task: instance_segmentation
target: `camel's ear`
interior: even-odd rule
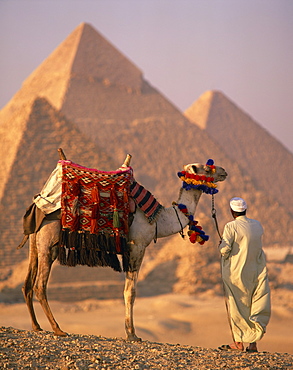
[[[198,172],[198,168],[200,168],[196,165],[198,164],[190,164],[186,165],[183,167],[186,172],[197,174]]]
[[[193,168],[194,173],[197,173],[197,167],[194,165],[192,165],[192,170]]]

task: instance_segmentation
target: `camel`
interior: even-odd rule
[[[178,204],[184,204],[188,210],[189,215],[194,214],[203,190],[192,189],[187,190],[182,187],[180,190],[177,205],[174,204],[168,208],[163,208],[159,214],[155,223],[150,224],[141,210],[137,208],[133,216],[133,221],[130,227],[128,241],[130,248],[130,260],[129,258],[130,269],[125,274],[124,300],[125,304],[125,323],[126,339],[130,341],[140,341],[141,339],[136,335],[133,316],[133,311],[136,294],[136,287],[140,268],[142,263],[146,248],[155,238],[163,238],[182,231],[189,223],[188,217],[179,209]],[[30,235],[29,240],[29,263],[27,275],[22,290],[32,322],[32,329],[37,332],[42,330],[37,320],[33,305],[33,294],[35,294],[47,318],[51,325],[54,335],[61,336],[68,335],[59,326],[54,317],[47,300],[46,288],[52,265],[57,256],[58,250],[58,244],[61,227],[60,221],[46,221],[45,218],[38,232]],[[213,176],[215,182],[220,181],[224,181],[227,175],[226,171],[222,168],[217,166],[213,166],[213,174],[210,166],[195,163],[183,166],[187,174]]]

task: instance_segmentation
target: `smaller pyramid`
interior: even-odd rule
[[[210,110],[213,99],[214,92],[212,91],[207,91],[207,92],[200,96],[198,100],[193,103],[189,108],[188,107],[184,113],[184,114],[189,120],[189,121],[194,123],[203,130],[207,129],[207,126],[209,115]]]
[[[184,112],[185,116],[203,130],[205,130],[223,150],[229,158],[237,163],[251,178],[257,188],[265,192],[271,197],[287,208],[293,217],[293,195],[290,187],[284,185],[293,183],[293,172],[288,170],[289,166],[293,163],[293,154],[288,150],[275,138],[221,92],[217,91],[209,91],[205,93]],[[278,217],[276,214],[271,217]],[[282,179],[278,180],[281,175]]]

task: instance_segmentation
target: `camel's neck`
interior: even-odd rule
[[[158,237],[163,237],[171,235],[177,233],[182,230],[182,228],[186,227],[189,221],[187,217],[179,210],[178,206],[172,206],[163,210],[160,214],[157,221]],[[176,204],[184,204],[187,208],[189,214],[194,214],[199,200],[202,193],[202,191],[195,189],[188,190],[180,189],[179,197]]]
[[[196,189],[186,190],[182,188],[180,190],[179,197],[177,203],[180,204],[180,203],[185,205],[187,207],[188,211],[188,213],[193,215],[194,214],[200,198],[202,193],[202,191]]]

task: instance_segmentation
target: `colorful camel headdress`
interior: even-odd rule
[[[178,172],[178,177],[183,181],[182,188],[186,190],[197,189],[203,191],[204,193],[213,195],[218,193],[217,185],[214,182],[214,177],[212,176],[201,175],[195,174],[191,174],[185,171],[180,171],[182,172]],[[189,229],[188,233],[191,244],[197,242],[202,245],[209,240],[209,236],[205,234],[201,226],[198,225],[198,221],[195,221],[193,215],[189,214],[187,208],[184,204],[177,204],[175,203],[178,207],[181,212],[188,218],[189,222]],[[216,170],[213,159],[208,159],[206,165],[206,170],[212,174],[215,173]]]
[[[218,191],[217,186],[214,182],[214,177],[212,176],[201,175],[195,174],[191,174],[185,171],[180,171],[182,172],[178,172],[178,176],[183,182],[183,183],[182,187],[187,190],[194,189],[202,190],[204,193],[209,194],[216,194]],[[206,164],[206,166],[211,174],[215,173],[215,168],[213,159],[209,159]]]

